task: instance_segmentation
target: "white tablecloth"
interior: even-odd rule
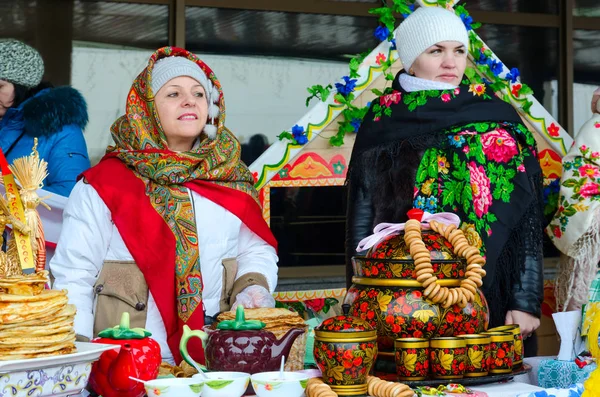
[[[525,383],[517,382],[511,381],[513,382],[501,383],[496,383],[485,385],[472,386],[472,389],[485,392],[488,394],[488,397],[513,397],[519,394],[544,390],[542,388]]]

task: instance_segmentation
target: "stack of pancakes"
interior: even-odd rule
[[[0,279],[0,360],[15,360],[35,358],[71,353],[75,351],[75,333],[73,329],[74,317],[76,311],[74,305],[68,305],[67,291],[49,290],[43,289],[48,280],[48,271],[43,271],[32,275],[13,276]]]
[[[303,329],[305,333],[296,338],[293,344],[288,357],[286,357],[285,370],[290,371],[304,370],[305,349],[308,325],[304,321],[304,320],[298,313],[282,308],[257,308],[255,309],[244,309],[246,319],[251,320],[260,320],[266,324],[264,330],[268,331],[273,333],[277,339],[281,339],[290,329],[295,328]],[[221,321],[228,320],[234,320],[236,315],[236,311],[228,311],[218,315],[216,324]]]

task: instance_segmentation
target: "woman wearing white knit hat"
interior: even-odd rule
[[[181,363],[179,344],[184,324],[193,329],[202,329],[207,319],[232,306],[257,307],[274,306],[273,292],[277,283],[276,241],[262,216],[252,174],[240,159],[240,143],[225,126],[225,103],[220,83],[210,68],[195,55],[180,48],[165,47],[156,51],[150,58],[147,66],[134,81],[128,95],[125,113],[112,124],[111,131],[114,142],[98,165],[86,171],[75,187],[65,210],[62,231],[50,268],[55,278],[54,288],[69,290],[69,300],[77,306],[74,328],[80,338],[93,338],[100,331],[118,322],[122,312],[129,311],[133,327],[146,327],[160,345],[164,361]],[[203,348],[199,342],[189,350],[196,361],[203,361]]]
[[[463,222],[461,227],[472,245],[477,246],[486,258],[486,273],[482,289],[490,308],[490,326],[518,323],[524,336],[529,337],[539,325],[543,296],[542,251],[543,226],[541,169],[537,160],[535,140],[512,107],[498,98],[483,84],[463,84],[469,46],[468,32],[461,19],[452,12],[436,7],[419,8],[405,19],[397,30],[396,40],[399,56],[404,68],[380,97],[374,100],[358,132],[352,154],[348,177],[349,192],[347,224],[347,281],[349,286],[352,274],[350,256],[355,255],[358,243],[372,232],[373,227],[382,222],[406,222],[408,209],[418,208],[431,213],[450,212],[458,214]]]

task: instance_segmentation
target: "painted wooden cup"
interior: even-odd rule
[[[465,339],[458,337],[440,337],[430,339],[430,370],[433,377],[437,379],[447,379],[462,378],[466,368],[466,343]]]
[[[490,355],[490,347],[491,339],[490,335],[476,334],[464,335],[460,336],[466,341],[466,367],[464,377],[479,377],[488,375]]]
[[[402,381],[413,380],[422,380],[426,379],[429,373],[429,340],[421,338],[399,338],[395,340],[395,357],[398,379]]]
[[[514,338],[512,334],[508,332],[490,331],[484,333],[485,335],[489,335],[491,337],[490,350],[490,360],[489,373],[494,374],[511,373],[512,371],[514,355]]]
[[[513,369],[517,369],[521,367],[523,363],[524,351],[524,347],[522,335],[518,324],[512,324],[508,325],[501,326],[488,330],[490,331],[509,332],[513,334],[514,340],[514,352]]]

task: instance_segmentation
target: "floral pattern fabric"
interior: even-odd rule
[[[577,136],[571,149],[563,159],[563,174],[560,187],[559,206],[555,215],[547,229],[548,234],[559,250],[568,255],[574,255],[571,251],[580,238],[588,231],[592,222],[594,213],[600,204],[600,115],[596,115],[584,125]]]
[[[484,239],[492,235],[497,215],[491,208],[497,202],[508,204],[512,200],[515,187],[515,180],[521,173],[525,173],[525,158],[536,158],[535,141],[531,133],[521,124],[505,123],[474,123],[447,131],[447,143],[445,147],[428,149],[424,154],[416,174],[414,207],[433,213],[448,211],[459,214],[463,222],[461,227],[470,243],[485,252]]]

